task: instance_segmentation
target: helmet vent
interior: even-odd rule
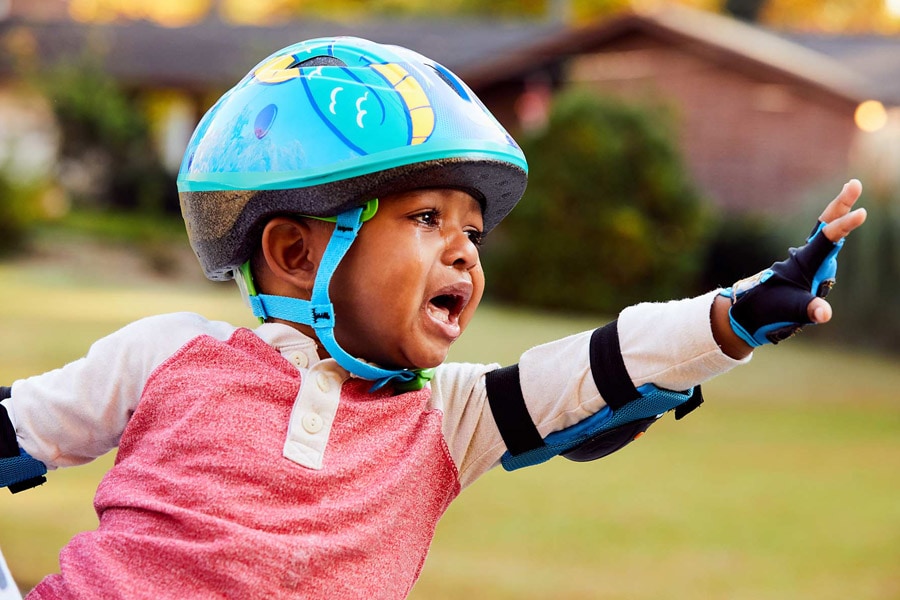
[[[439,78],[443,81],[461,97],[465,100],[469,100],[469,96],[452,74],[448,72],[445,68],[438,64],[428,65],[435,71]]]
[[[346,67],[346,62],[332,56],[323,55],[321,56],[317,56],[298,62],[291,66],[291,68],[327,66],[335,66]]]

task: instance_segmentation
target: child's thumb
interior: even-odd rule
[[[832,307],[827,301],[822,298],[816,297],[808,304],[808,317],[813,323],[820,324],[825,323],[831,320],[833,313]]]

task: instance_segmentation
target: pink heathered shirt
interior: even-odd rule
[[[442,436],[440,411],[427,410],[429,389],[392,397],[385,391],[368,394],[369,382],[349,379],[342,387],[341,400],[321,470],[304,468],[281,455],[292,407],[301,384],[301,373],[252,332],[240,329],[225,343],[204,335],[191,341],[154,372],[123,434],[116,463],[100,485],[94,502],[101,522],[98,530],[77,535],[61,554],[61,574],[47,577],[28,597],[36,598],[265,598],[394,599],[406,596],[419,574],[437,521],[459,489],[458,473]]]
[[[450,363],[439,366],[429,389],[397,396],[368,392],[371,383],[354,378],[330,359],[319,360],[314,340],[283,324],[263,324],[253,332],[187,312],[143,318],[94,343],[86,356],[57,370],[14,382],[11,397],[2,401],[16,430],[19,445],[51,469],[83,464],[119,446],[117,462],[102,482],[94,502],[101,521],[98,530],[77,535],[60,555],[61,574],[48,576],[28,598],[42,598],[402,598],[409,592],[421,568],[438,519],[458,492],[497,464],[506,448],[488,407],[483,374],[500,366]],[[648,382],[669,389],[686,389],[741,364],[723,355],[712,335],[708,318],[714,291],[694,299],[632,306],[618,316],[622,358],[636,388]],[[520,384],[530,414],[542,437],[578,423],[606,405],[591,375],[588,347],[592,332],[588,331],[531,348],[520,356]]]

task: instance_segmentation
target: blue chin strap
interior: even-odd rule
[[[335,228],[323,255],[309,301],[296,298],[255,293],[248,263],[242,266],[235,277],[247,298],[254,315],[262,320],[276,318],[311,326],[314,330],[319,341],[333,359],[342,367],[358,377],[375,382],[371,390],[377,390],[391,382],[397,391],[408,391],[420,389],[433,377],[433,369],[413,370],[391,370],[371,365],[350,355],[338,344],[334,334],[335,319],[334,308],[329,295],[329,287],[334,272],[354,241],[363,223],[374,215],[377,208],[377,200],[372,200],[366,205],[349,210],[332,219],[335,223]]]

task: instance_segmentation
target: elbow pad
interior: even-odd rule
[[[41,462],[33,458],[18,446],[16,434],[5,407],[0,403],[0,487],[8,487],[11,493],[16,493],[43,484],[46,480],[45,476],[47,472],[46,466]],[[10,397],[9,388],[0,388],[0,400]]]
[[[599,391],[608,405],[581,422],[542,438],[528,413],[519,382],[518,365],[496,370],[485,375],[489,404],[507,450],[501,458],[501,463],[505,470],[510,471],[544,462],[557,455],[579,462],[592,461],[606,456],[622,448],[639,437],[654,423],[667,412],[674,411],[676,419],[680,419],[703,402],[702,394],[699,386],[683,392],[666,390],[650,384],[635,388],[624,365],[618,340],[617,321],[594,331],[590,344],[590,360],[592,375]]]

